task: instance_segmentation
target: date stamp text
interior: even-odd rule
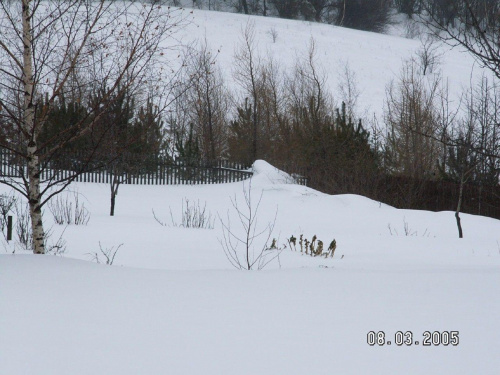
[[[388,346],[392,345],[401,346],[459,346],[459,331],[426,331],[420,336],[414,335],[412,331],[398,331],[392,336],[388,335],[383,331],[370,331],[367,335],[367,343],[371,346]]]

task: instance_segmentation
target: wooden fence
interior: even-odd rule
[[[119,164],[115,169],[112,168],[99,170],[87,171],[78,175],[75,181],[83,182],[110,183],[113,178],[118,177],[123,184],[158,185],[186,185],[209,184],[228,183],[241,181],[252,177],[253,173],[248,170],[238,169],[234,166],[230,167],[227,163],[221,161],[220,166],[211,166],[191,165],[177,161],[174,163],[160,163],[153,168],[148,168],[144,170],[121,168]],[[66,171],[62,170],[58,173],[69,173]]]
[[[7,150],[0,148],[0,177],[21,177],[20,168],[19,168],[21,164],[18,157],[17,157],[11,152]]]
[[[124,156],[110,163],[101,163],[104,167],[94,160],[92,164],[82,166],[81,160],[86,160],[82,155],[71,154],[47,163],[41,170],[41,180],[69,178],[77,173],[76,182],[104,183],[110,183],[114,178],[118,178],[122,184],[164,185],[183,185],[212,184],[238,182],[250,178],[253,174],[249,167],[242,164],[224,160],[219,160],[210,162],[204,161],[183,160],[179,159],[175,160],[158,158],[151,160],[146,160],[128,156]],[[20,177],[27,172],[24,163],[10,151],[0,148],[0,177]],[[293,176],[298,184],[307,185],[307,179],[302,176]]]

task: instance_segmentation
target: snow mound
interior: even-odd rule
[[[252,177],[262,183],[277,184],[295,184],[296,182],[294,178],[286,172],[282,171],[263,160],[256,160],[252,166],[252,170],[255,177]]]

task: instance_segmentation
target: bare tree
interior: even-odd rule
[[[243,90],[243,94],[237,107],[236,115],[231,123],[229,135],[229,154],[235,159],[244,163],[250,164],[257,159],[275,160],[278,156],[287,157],[282,153],[284,149],[279,147],[279,141],[283,138],[287,138],[287,126],[284,114],[284,76],[278,64],[272,57],[262,60],[253,54],[241,54],[236,56],[238,64],[235,74]]]
[[[250,121],[252,130],[251,160],[254,161],[257,159],[259,152],[259,141],[261,137],[259,133],[259,87],[261,79],[260,70],[261,72],[261,64],[260,59],[255,50],[255,27],[253,23],[247,23],[242,35],[242,41],[234,56],[235,64],[234,78],[242,88],[246,97],[246,101],[250,100],[250,106],[248,107],[250,114]]]
[[[458,230],[459,238],[463,238],[463,230],[460,215],[462,208],[464,197],[464,190],[465,184],[471,180],[477,161],[476,156],[473,151],[474,145],[474,120],[471,111],[468,117],[458,122],[458,134],[456,137],[452,134],[447,134],[445,138],[446,142],[453,142],[455,145],[447,147],[447,157],[443,162],[445,175],[447,175],[459,183],[459,193],[455,213],[455,218]]]
[[[187,73],[191,81],[189,87],[186,92],[185,104],[187,113],[189,114],[190,121],[195,127],[194,129],[200,142],[200,148],[201,156],[206,160],[212,162],[226,153],[227,133],[229,124],[228,115],[230,104],[229,94],[216,60],[217,55],[213,53],[205,40],[203,44],[192,54],[188,60],[188,66]]]
[[[255,204],[252,191],[252,181],[250,180],[247,187],[243,184],[244,206],[239,205],[235,196],[231,201],[234,210],[238,218],[240,226],[238,229],[231,227],[231,220],[228,212],[227,219],[223,220],[219,215],[219,219],[222,227],[222,237],[219,241],[229,262],[236,268],[242,270],[262,269],[279,256],[282,249],[278,248],[274,239],[270,245],[278,211],[276,211],[273,221],[268,222],[264,225],[259,225],[259,210],[263,195],[263,191]]]
[[[432,2],[426,3],[424,8],[430,16],[430,20],[425,20],[424,23],[440,38],[447,43],[453,46],[460,46],[464,48],[484,67],[490,70],[498,78],[500,78],[500,38],[498,13],[500,10],[500,4],[496,1],[484,1],[462,0],[456,4],[457,8],[453,15],[455,22],[450,22],[449,17],[442,17],[432,9]]]
[[[60,155],[66,146],[92,132],[96,123],[112,102],[111,97],[118,97],[122,89],[136,94],[152,82],[162,82],[171,73],[165,52],[176,44],[173,34],[183,23],[182,11],[160,6],[157,2],[125,2],[91,1],[23,0],[15,3],[0,2],[0,74],[0,116],[3,125],[9,128],[9,136],[1,141],[0,146],[13,152],[22,161],[18,164],[19,180],[0,175],[0,182],[9,186],[22,194],[29,202],[33,239],[33,251],[37,254],[45,253],[45,233],[42,218],[42,208],[52,197],[65,189],[85,167],[89,166],[97,148],[89,149],[81,168],[62,178],[50,163]],[[104,89],[103,101],[86,115],[60,132],[41,143],[40,136],[44,131],[44,126],[58,101],[74,89],[86,93],[98,86]],[[93,140],[95,146],[101,144],[107,134],[103,131]],[[74,76],[77,87],[70,85]]]
[[[417,62],[421,70],[422,75],[426,75],[428,73],[433,73],[439,65],[441,61],[442,54],[439,53],[439,45],[436,40],[435,36],[428,34],[420,38],[421,44],[421,48],[416,52],[416,56]]]
[[[437,172],[440,144],[436,141],[439,125],[437,108],[436,104],[440,86],[439,79],[426,80],[418,74],[416,65],[414,61],[408,61],[404,65],[400,76],[397,81],[391,83],[387,89],[387,93],[385,119],[388,131],[386,163],[391,172],[409,177],[416,180],[429,178]]]
[[[483,207],[482,190],[488,186],[498,186],[500,174],[500,135],[498,129],[499,121],[500,94],[497,85],[491,85],[484,76],[478,84],[470,89],[465,95],[465,112],[460,122],[456,139],[452,139],[448,146],[450,155],[448,159],[448,175],[453,179],[460,182],[460,195],[463,196],[463,184],[471,181],[477,188],[477,196],[473,197],[477,205],[477,213],[481,215]]]
[[[354,110],[347,107],[355,105],[357,94],[356,81],[350,70],[345,72],[347,76],[341,86],[341,94],[348,102],[335,109],[333,98],[326,83],[326,72],[315,62],[315,42],[311,40],[307,56],[298,62],[292,74],[287,77],[285,99],[285,116],[284,123],[290,122],[291,141],[287,143],[292,150],[285,165],[290,169],[296,168],[298,173],[307,173],[311,186],[336,194],[349,192],[367,195],[367,190],[373,186],[373,182],[376,177],[376,156],[369,144],[369,135],[362,125],[361,121],[354,118]]]
[[[483,77],[479,83],[465,92],[457,109],[451,111],[447,89],[441,99],[440,119],[441,127],[438,139],[435,135],[427,135],[443,145],[443,152],[441,173],[444,178],[458,183],[459,191],[455,213],[459,237],[463,239],[463,230],[460,218],[460,214],[466,197],[465,186],[469,183],[476,187],[473,191],[477,192],[477,196],[471,197],[477,205],[477,213],[481,214],[482,204],[482,193],[484,186],[498,186],[500,170],[500,141],[498,132],[500,96],[497,86],[489,83],[487,78]]]
[[[345,103],[348,110],[348,116],[354,119],[357,111],[357,104],[360,93],[358,86],[358,82],[355,71],[351,70],[347,62],[346,61],[338,78],[339,83],[338,84],[337,89],[340,94],[342,101]]]
[[[326,83],[327,77],[325,71],[318,66],[316,60],[316,47],[314,39],[311,38],[308,49],[307,57],[298,61],[292,74],[287,78],[288,104],[288,110],[296,123],[303,122],[304,109],[307,109],[308,115],[311,119],[308,130],[319,135],[318,131],[328,118],[332,116],[333,100],[331,95],[326,88]],[[302,125],[307,127],[307,124]]]
[[[468,182],[475,167],[475,161],[470,159],[474,158],[471,151],[472,145],[472,135],[469,128],[465,134],[461,134],[459,139],[454,142],[461,142],[461,144],[456,146],[456,156],[461,165],[460,166],[459,193],[455,214],[459,238],[463,238],[463,227],[462,229],[460,214],[464,197],[464,185]]]

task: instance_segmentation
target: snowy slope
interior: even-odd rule
[[[421,42],[417,40],[350,29],[312,22],[290,20],[202,10],[188,10],[194,12],[188,17],[192,22],[176,36],[184,42],[207,42],[214,52],[218,52],[217,60],[230,87],[238,89],[232,78],[234,50],[241,43],[243,31],[248,24],[254,24],[256,49],[263,61],[270,55],[284,70],[292,68],[297,61],[306,58],[311,38],[314,39],[318,66],[322,69],[327,78],[327,82],[337,102],[341,102],[337,89],[346,64],[355,74],[360,94],[358,105],[358,112],[381,117],[385,96],[385,87],[399,75],[403,61],[408,60],[421,48]],[[438,52],[441,56],[441,64],[436,74],[441,74],[444,82],[448,84],[452,103],[458,104],[461,91],[468,88],[483,72],[466,52],[443,45]],[[275,43],[269,33],[273,28],[278,35]]]

